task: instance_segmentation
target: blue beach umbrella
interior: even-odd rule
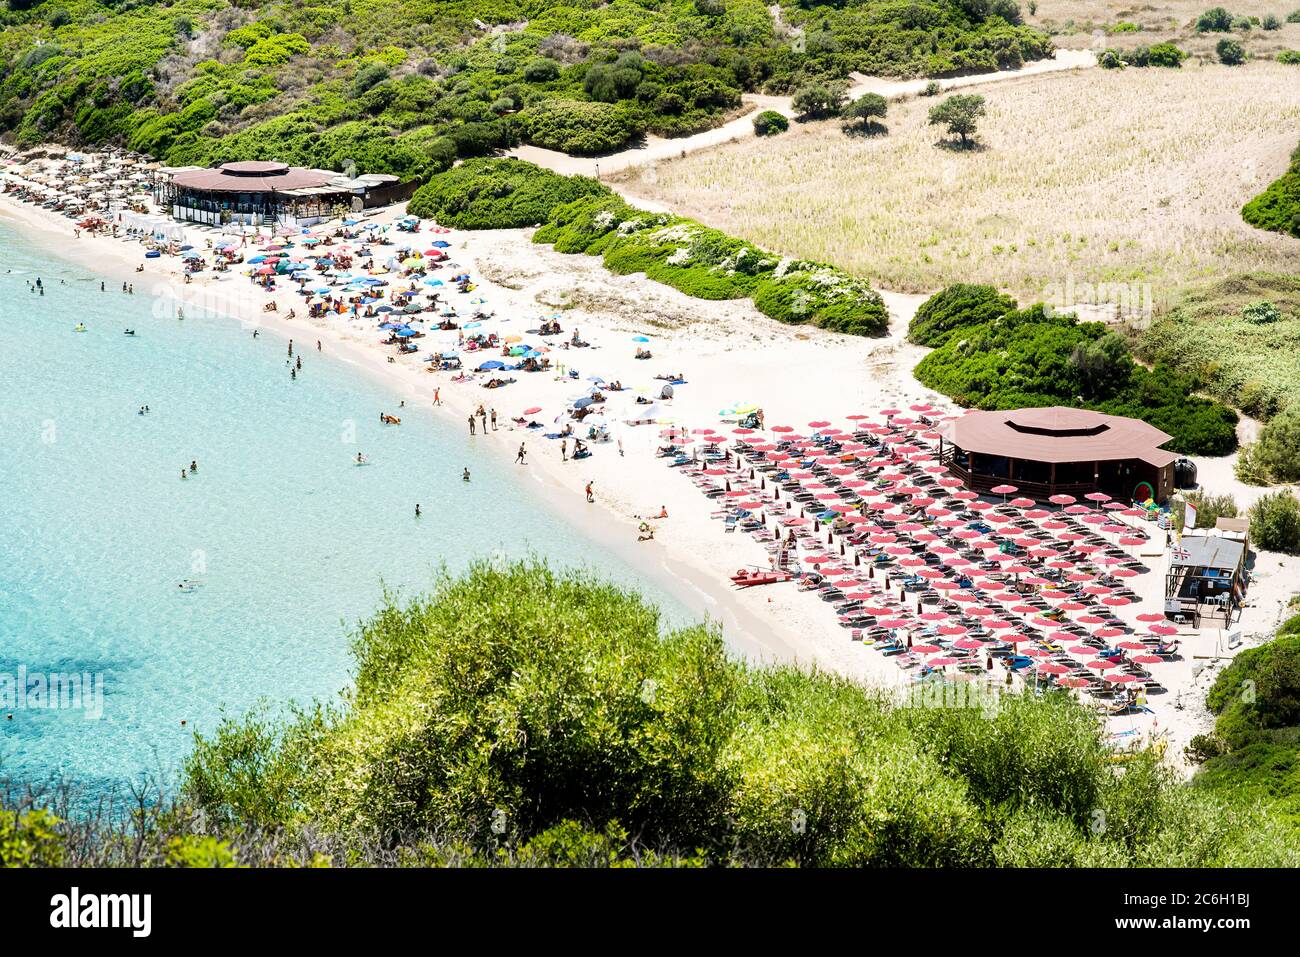
[[[448,248],[452,245],[448,242],[443,240],[438,240],[430,244],[434,247],[439,248]]]
[[[473,322],[464,325],[463,328],[468,329],[473,329],[481,327],[482,323],[480,322]]]
[[[478,368],[481,370],[497,370],[505,368],[505,363],[498,360],[491,360],[482,363]]]
[[[641,336],[634,336],[632,341],[645,343],[650,341],[649,337]]]
[[[416,335],[416,331],[412,329],[403,327],[405,328],[400,328],[396,331],[395,335],[402,338],[411,337]]]

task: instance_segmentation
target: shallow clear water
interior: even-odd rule
[[[411,409],[398,429],[380,426],[377,414],[397,405],[381,383],[309,349],[297,381],[290,379],[284,340],[267,334],[257,338],[230,318],[189,314],[183,321],[153,317],[148,296],[128,296],[77,266],[48,259],[0,226],[0,674],[101,673],[107,682],[102,719],[88,721],[82,711],[23,709],[0,715],[0,776],[31,780],[62,772],[98,795],[146,772],[167,776],[191,746],[193,730],[212,729],[223,708],[238,714],[262,698],[278,702],[330,697],[349,682],[348,628],[375,608],[383,584],[407,594],[426,587],[442,562],[455,569],[477,556],[541,554],[556,565],[599,565],[603,576],[639,586],[674,622],[686,619],[686,609],[548,511],[509,470],[472,454],[469,437]],[[181,482],[180,469],[197,459],[198,475]],[[47,295],[29,293],[28,282],[40,275]],[[367,468],[350,464],[358,449],[372,457]],[[190,594],[177,587],[186,578],[204,582]],[[465,464],[474,470],[471,484],[460,480]]]

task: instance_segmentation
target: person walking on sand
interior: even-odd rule
[[[440,388],[435,388],[433,396],[433,405],[437,406],[441,406],[440,392]]]
[[[469,434],[472,436],[476,434],[476,424],[474,415],[471,413],[468,418]]]
[[[623,445],[621,438],[617,439],[617,445],[619,456],[622,457],[624,456],[624,452]]]
[[[562,439],[561,447],[562,457],[562,461],[567,462],[567,439]]]
[[[493,431],[497,431],[497,415],[494,407],[490,411],[491,427]]]
[[[586,503],[594,503],[593,486],[593,482],[589,480],[585,487]]]
[[[526,464],[526,454],[525,443],[521,442],[517,454],[516,463],[521,464]]]

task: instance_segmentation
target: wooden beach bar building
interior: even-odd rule
[[[195,167],[161,169],[155,181],[155,200],[177,220],[218,225],[234,224],[254,226],[310,226],[334,216],[339,210],[355,212],[408,198],[415,185],[399,183],[396,177],[383,174],[367,174],[353,178],[331,171],[289,166],[278,162],[253,161],[227,163],[214,169]]]
[[[1122,501],[1153,499],[1163,503],[1174,491],[1174,453],[1159,447],[1172,437],[1141,420],[1064,407],[1050,407],[995,411],[971,411],[940,425],[940,460],[971,489],[985,491],[1004,483],[1016,486],[1021,494],[1044,500],[1058,494],[1078,496],[1100,491]]]

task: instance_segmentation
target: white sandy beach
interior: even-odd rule
[[[453,372],[430,373],[417,355],[392,360],[371,320],[305,319],[303,301],[284,285],[277,294],[279,316],[262,311],[271,296],[256,288],[237,267],[218,280],[209,269],[184,285],[179,257],[144,260],[141,244],[103,236],[74,238],[69,219],[1,197],[0,215],[33,241],[117,282],[133,282],[136,295],[171,294],[299,343],[309,358],[318,339],[325,353],[385,379],[407,406],[401,414],[430,414],[461,430],[479,404],[497,411],[499,429],[474,439],[484,452],[511,465],[520,441],[528,443],[527,465],[512,466],[593,538],[610,544],[688,603],[718,620],[732,645],[758,659],[814,664],[876,685],[900,686],[908,676],[883,656],[850,638],[828,605],[788,584],[734,591],[727,578],[738,567],[767,564],[767,553],[747,534],[724,535],[720,522],[709,519],[713,505],[685,478],[654,456],[663,425],[624,426],[638,388],[658,390],[657,373],[681,372],[687,381],[662,407],[660,423],[730,430],[720,411],[744,402],[762,406],[768,423],[801,426],[820,418],[843,424],[844,416],[921,402],[952,411],[949,401],[921,387],[910,374],[923,351],[903,341],[907,322],[924,297],[884,294],[891,313],[891,333],[884,339],[862,339],[778,324],[757,312],[748,301],[698,301],[640,276],[613,276],[593,257],[564,255],[531,242],[529,231],[422,233],[410,238],[418,245],[440,237],[450,242],[450,260],[475,277],[477,296],[496,314],[483,331],[524,336],[542,317],[559,315],[566,337],[576,328],[592,348],[551,351],[550,359],[580,373],[578,381],[550,372],[517,375],[515,383],[492,391],[475,382],[452,382]],[[1140,736],[1158,730],[1167,736],[1171,760],[1181,761],[1181,746],[1212,723],[1204,708],[1204,691],[1230,650],[1216,628],[1183,631],[1183,658],[1157,667],[1168,694],[1149,702],[1154,714],[1111,719],[1112,729]],[[605,419],[623,444],[594,444],[591,459],[562,462],[559,443],[509,425],[526,408],[541,407],[532,417],[549,425],[570,405],[590,374],[623,382],[630,390],[610,395]],[[1241,630],[1252,642],[1267,637],[1299,578],[1297,560],[1261,553]],[[1153,571],[1132,581],[1143,602],[1121,610],[1126,617],[1162,608],[1164,559],[1152,558]],[[454,347],[457,333],[433,330],[419,342],[421,355],[441,346]],[[1215,491],[1242,491],[1218,481],[1225,467],[1207,462],[1201,479]],[[637,542],[639,523],[663,507],[671,517],[654,521],[654,541]],[[218,231],[187,227],[187,237],[201,252]],[[653,359],[636,360],[636,335],[648,336]],[[403,212],[390,208],[370,220],[390,224]],[[465,297],[448,292],[449,301],[466,313]],[[585,503],[584,486],[594,482],[595,504]],[[291,304],[301,314],[293,320],[281,318]],[[431,404],[436,387],[443,405]]]

